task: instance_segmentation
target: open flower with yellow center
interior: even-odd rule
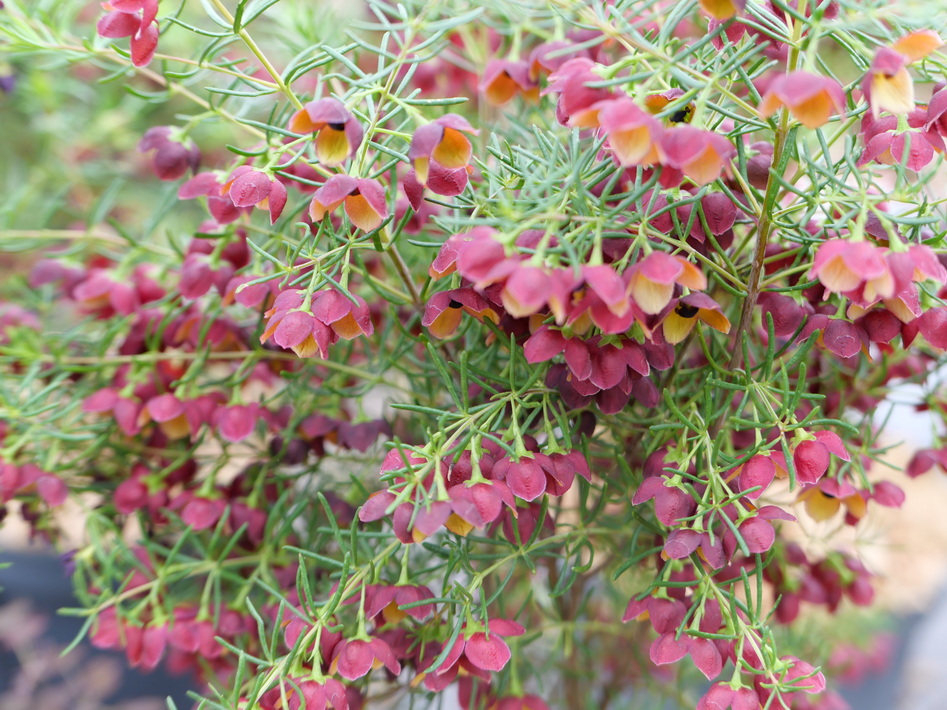
[[[908,70],[909,57],[891,48],[883,47],[878,50],[863,83],[863,90],[870,105],[873,117],[877,119],[882,111],[888,111],[895,114],[907,114],[915,108],[915,98],[913,80]]]
[[[408,155],[414,168],[416,179],[420,185],[428,187],[437,194],[452,196],[460,193],[466,185],[472,151],[469,135],[476,135],[480,132],[471,126],[467,120],[455,114],[447,114],[417,129],[413,135]]]
[[[816,75],[803,71],[795,71],[777,77],[771,82],[758,109],[761,117],[766,118],[777,112],[779,108],[785,106],[796,120],[809,129],[817,128],[825,124],[833,114],[843,113],[845,106],[845,96],[841,86],[837,81],[828,77]]]
[[[377,180],[366,178],[356,178],[339,174],[331,177],[314,193],[310,206],[310,215],[313,221],[320,221],[329,213],[344,204],[345,212],[354,226],[367,232],[378,228],[387,217],[388,213],[384,189]]]
[[[729,333],[731,325],[728,319],[721,311],[721,306],[708,295],[699,292],[683,296],[665,318],[662,325],[665,338],[668,343],[677,344],[685,339],[699,321],[724,334]]]
[[[608,137],[608,144],[620,165],[624,167],[639,165],[649,165],[658,161],[659,155],[657,146],[662,132],[661,124],[651,115],[640,108],[630,98],[624,97],[605,102],[598,115],[599,124]]]
[[[360,124],[338,99],[325,98],[309,102],[291,117],[288,126],[291,131],[302,134],[314,133],[316,154],[321,164],[328,167],[339,166],[356,151],[361,143],[364,133]]]
[[[670,302],[673,296],[675,285],[680,285],[694,291],[701,291],[707,287],[706,278],[696,266],[682,257],[655,251],[648,255],[630,270],[629,291],[635,302],[644,313],[651,315],[660,313]]]
[[[886,250],[866,242],[835,239],[821,243],[817,251],[809,275],[810,279],[817,278],[827,290],[836,293],[850,292],[865,284],[866,295],[870,300],[876,297],[889,298],[894,294],[894,281],[885,258]]]

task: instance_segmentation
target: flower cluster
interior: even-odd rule
[[[60,512],[75,498],[86,515],[85,540],[69,556],[94,645],[123,651],[132,666],[192,671],[217,705],[272,710],[361,708],[394,693],[423,704],[453,692],[464,710],[534,710],[608,706],[663,683],[698,709],[837,708],[831,650],[772,632],[818,608],[829,615],[846,658],[862,659],[844,636],[849,613],[872,602],[879,577],[857,548],[836,547],[831,531],[863,527],[878,507],[899,508],[907,494],[877,466],[884,423],[875,413],[900,381],[925,384],[915,408],[947,421],[947,398],[932,379],[947,352],[947,215],[938,179],[947,131],[940,37],[896,17],[878,38],[840,2],[749,5],[741,0],[617,3],[604,14],[583,3],[555,4],[525,21],[494,0],[470,12],[456,4],[325,4],[315,25],[269,3],[203,3],[162,16],[161,71],[153,66],[159,26],[157,0],[112,0],[87,36],[130,39],[130,51],[74,41],[63,74],[76,95],[101,96],[110,109],[56,156],[69,185],[20,212],[38,223],[0,232],[19,275],[5,283],[0,315],[0,400],[0,518],[17,512],[39,539],[62,540]],[[64,32],[23,32],[37,21],[8,1],[0,20],[27,80],[27,108],[53,101],[22,56],[63,50]],[[167,102],[165,111],[129,113],[116,137],[146,155],[115,161],[113,90],[124,81],[134,102]],[[936,437],[907,466],[911,477],[947,465],[947,443]],[[863,38],[832,50],[849,54],[842,70],[820,52],[826,36]]]

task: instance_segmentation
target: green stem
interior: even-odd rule
[[[241,38],[263,67],[270,75],[281,93],[299,110],[303,110],[303,105],[284,81],[280,74],[275,68],[244,27],[234,33]],[[215,8],[233,25],[234,17],[220,0],[211,0]]]

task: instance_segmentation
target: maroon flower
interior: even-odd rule
[[[178,199],[193,199],[199,196],[207,196],[207,203],[208,209],[216,222],[222,225],[234,222],[244,213],[252,209],[252,204],[248,207],[241,208],[236,206],[227,191],[222,191],[222,185],[218,180],[218,174],[211,172],[202,172],[189,179],[178,190]]]
[[[833,432],[826,431],[813,432],[814,439],[802,439],[793,450],[793,463],[796,470],[796,479],[802,484],[815,484],[828,470],[830,452],[845,461],[850,461],[850,457],[840,437]]]
[[[503,669],[511,658],[511,652],[502,637],[524,635],[525,628],[512,620],[493,618],[487,623],[485,631],[474,631],[466,626],[451,648],[443,662],[434,671],[440,676],[453,668],[463,656],[471,664],[475,667],[488,672],[497,672]]]
[[[751,458],[739,468],[739,491],[749,491],[745,496],[750,499],[758,499],[772,482],[776,474],[776,467],[772,459],[768,456],[757,454]]]
[[[729,684],[722,681],[713,685],[698,701],[697,710],[760,710],[760,700],[755,690],[745,687],[734,688]]]
[[[249,405],[232,405],[215,409],[213,420],[222,438],[230,442],[238,442],[248,437],[253,431],[260,414],[260,406],[253,403]]]
[[[268,210],[272,224],[278,219],[287,201],[287,190],[283,184],[266,173],[244,164],[235,170],[221,188],[221,194],[227,194],[237,208],[256,207]]]
[[[499,699],[495,706],[495,710],[549,710],[549,706],[539,697],[535,695],[525,695],[523,696],[507,697]]]
[[[396,676],[401,672],[401,666],[388,644],[380,638],[363,639],[357,638],[344,640],[337,644],[333,650],[330,668],[330,672],[338,672],[340,676],[348,680],[355,680],[366,675],[372,670],[383,666]]]
[[[514,495],[525,501],[533,501],[544,493],[546,489],[546,471],[542,465],[548,457],[537,455],[528,454],[515,458],[511,455],[500,459],[493,468],[493,475],[497,480],[505,481]]]
[[[210,498],[202,496],[188,496],[184,493],[178,500],[172,502],[172,506],[183,498],[187,499],[181,512],[181,519],[186,525],[190,526],[196,531],[204,530],[216,526],[223,515],[228,504],[223,498]]]
[[[334,710],[349,710],[350,704],[347,696],[346,687],[338,680],[329,678],[320,682],[309,678],[296,678],[292,684],[288,684],[282,688],[278,687],[273,688],[262,695],[259,700],[260,710],[326,710],[330,708]],[[287,705],[283,705],[284,696],[287,701]]]
[[[907,118],[907,130],[900,124],[897,116],[884,116],[872,121],[871,116],[866,116],[862,125],[862,134],[865,145],[865,150],[857,164],[862,165],[872,161],[887,165],[896,165],[903,164],[911,170],[919,171],[928,165],[934,158],[935,154],[942,154],[945,149],[945,143],[940,133],[929,125],[927,112],[921,109],[909,111]]]
[[[472,485],[460,484],[454,485],[449,489],[451,512],[444,526],[456,534],[465,536],[475,529],[482,529],[499,518],[505,505],[513,516],[519,515],[513,494],[505,481],[493,480]],[[480,464],[485,469],[486,457],[482,457]]]
[[[138,145],[139,152],[155,151],[152,157],[152,166],[157,177],[162,180],[175,180],[181,177],[190,169],[193,174],[197,172],[201,157],[200,151],[194,143],[189,139],[177,137],[173,128],[166,126],[157,126],[149,129],[144,135]]]
[[[46,472],[34,464],[26,463],[19,466],[9,463],[0,463],[0,503],[4,503],[10,500],[16,495],[35,493],[50,507],[60,506],[67,499],[69,490],[65,482],[54,474]]]
[[[142,404],[135,399],[123,396],[114,388],[106,387],[92,394],[83,401],[82,411],[93,413],[111,413],[122,432],[128,436],[134,436],[142,429],[139,420]]]
[[[654,498],[655,504],[655,514],[662,523],[668,526],[673,526],[681,520],[690,516],[696,508],[696,503],[690,494],[681,488],[666,484],[670,481],[663,475],[646,477],[633,496],[632,501],[633,505],[639,505]]]

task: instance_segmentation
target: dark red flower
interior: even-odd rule
[[[333,650],[330,668],[330,672],[338,672],[340,676],[348,680],[355,680],[366,675],[372,670],[383,666],[396,676],[400,673],[401,666],[388,644],[380,638],[372,638],[368,640],[357,638],[344,640],[337,644]]]
[[[152,158],[152,166],[157,177],[162,180],[175,180],[181,177],[190,169],[195,174],[199,167],[201,156],[200,151],[191,139],[177,137],[173,128],[166,126],[157,126],[148,129],[137,146],[140,152],[154,151]]]
[[[247,165],[237,167],[220,189],[222,194],[228,194],[235,206],[239,208],[256,207],[268,210],[272,224],[278,219],[287,201],[287,191],[285,186],[279,181],[264,172]]]
[[[433,671],[440,676],[452,669],[463,656],[470,664],[479,669],[490,672],[497,672],[503,669],[511,658],[511,652],[502,637],[524,635],[525,628],[512,620],[493,618],[487,623],[486,630],[475,631],[471,628],[466,626],[451,648],[443,662]]]

